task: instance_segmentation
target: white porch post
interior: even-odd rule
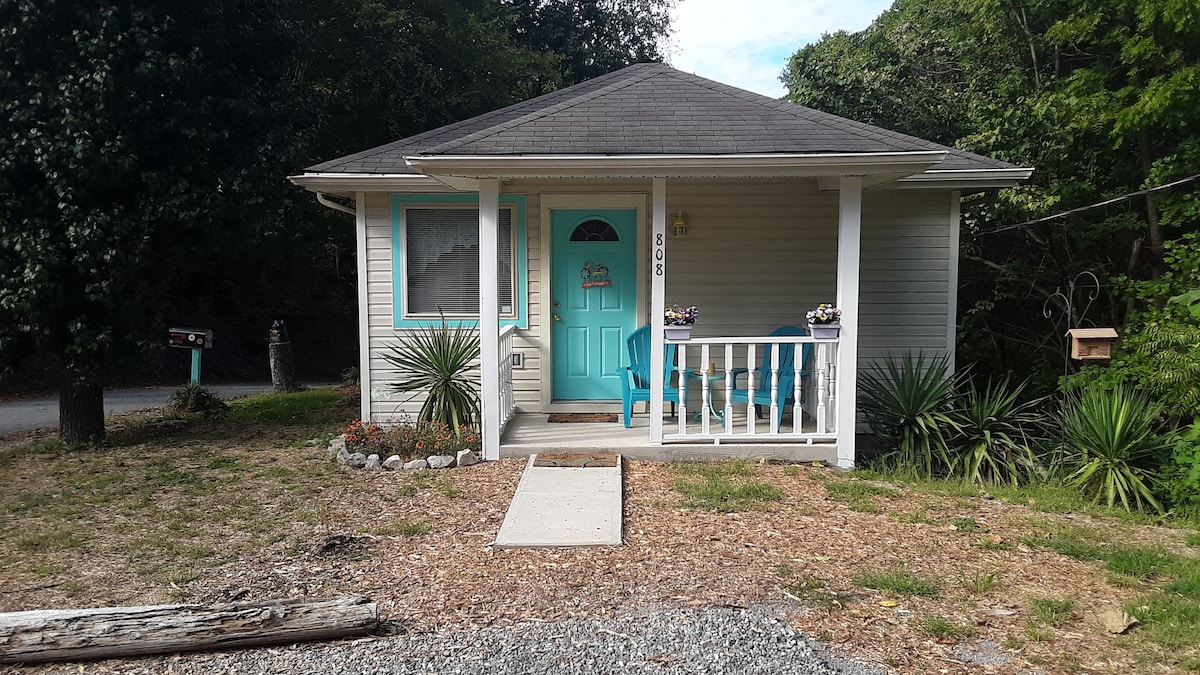
[[[859,305],[862,193],[862,178],[857,176],[844,176],[840,179],[839,202],[839,219],[836,303],[843,311],[838,352],[836,377],[837,407],[837,465],[842,468],[853,468],[855,461],[855,436],[857,401]]]
[[[358,323],[360,390],[360,421],[371,422],[373,378],[371,367],[370,340],[367,228],[365,194],[358,191],[355,195],[355,208],[357,287]]]
[[[959,266],[961,192],[956,190],[950,193],[950,212],[948,257],[947,318],[947,354],[949,358],[949,368],[951,373],[955,372],[956,364],[957,294]]]
[[[481,347],[480,363],[481,375],[481,431],[484,460],[498,460],[500,444],[500,397],[499,340],[498,271],[498,233],[500,181],[496,179],[480,180],[479,191],[479,297],[480,301],[479,328]]]
[[[666,178],[656,176],[652,183],[651,275],[650,324],[651,329],[650,372],[650,444],[654,446],[661,445],[663,437],[663,412],[664,368],[655,366],[664,362],[665,355],[664,346],[663,311],[665,304],[665,273],[666,267],[665,252],[666,230]]]

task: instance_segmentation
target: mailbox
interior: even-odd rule
[[[1112,342],[1119,336],[1114,328],[1090,328],[1088,329],[1073,329],[1066,332],[1070,339],[1070,357],[1075,360],[1086,361],[1098,361],[1111,359]]]
[[[211,348],[213,341],[213,333],[212,329],[176,327],[170,327],[168,345],[172,347],[194,349]]]

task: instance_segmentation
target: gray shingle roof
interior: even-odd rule
[[[967,170],[1015,168],[1010,164],[740,89],[676,70],[663,64],[649,63],[632,66],[540,97],[372,149],[308,167],[307,173],[412,173],[403,157],[417,155],[634,155],[663,154],[678,155],[867,153],[942,150],[950,153],[934,170]]]

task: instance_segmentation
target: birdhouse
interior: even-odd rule
[[[1111,359],[1112,342],[1119,336],[1114,328],[1101,328],[1071,329],[1067,333],[1070,339],[1070,357],[1075,360],[1086,361],[1098,361]]]

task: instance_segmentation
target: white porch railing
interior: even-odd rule
[[[810,336],[696,338],[668,343],[677,345],[676,361],[680,368],[691,369],[690,386],[685,404],[682,385],[677,425],[664,426],[663,442],[693,442],[710,441],[714,443],[775,442],[829,442],[837,440],[837,353],[839,345],[837,339],[817,339]],[[771,391],[769,413],[764,421],[757,419],[754,403],[733,403],[734,370],[745,369],[737,378],[737,390],[752,391],[761,385]],[[783,409],[780,404],[788,398],[780,390],[780,345],[794,345],[792,404]],[[764,352],[771,345],[769,367],[765,376],[770,383],[757,381]],[[805,345],[812,345],[811,354],[806,363],[801,358]]]
[[[509,325],[501,328],[498,339],[499,349],[499,378],[500,430],[501,434],[512,417],[516,407],[513,386],[514,365],[513,360],[515,326]]]

